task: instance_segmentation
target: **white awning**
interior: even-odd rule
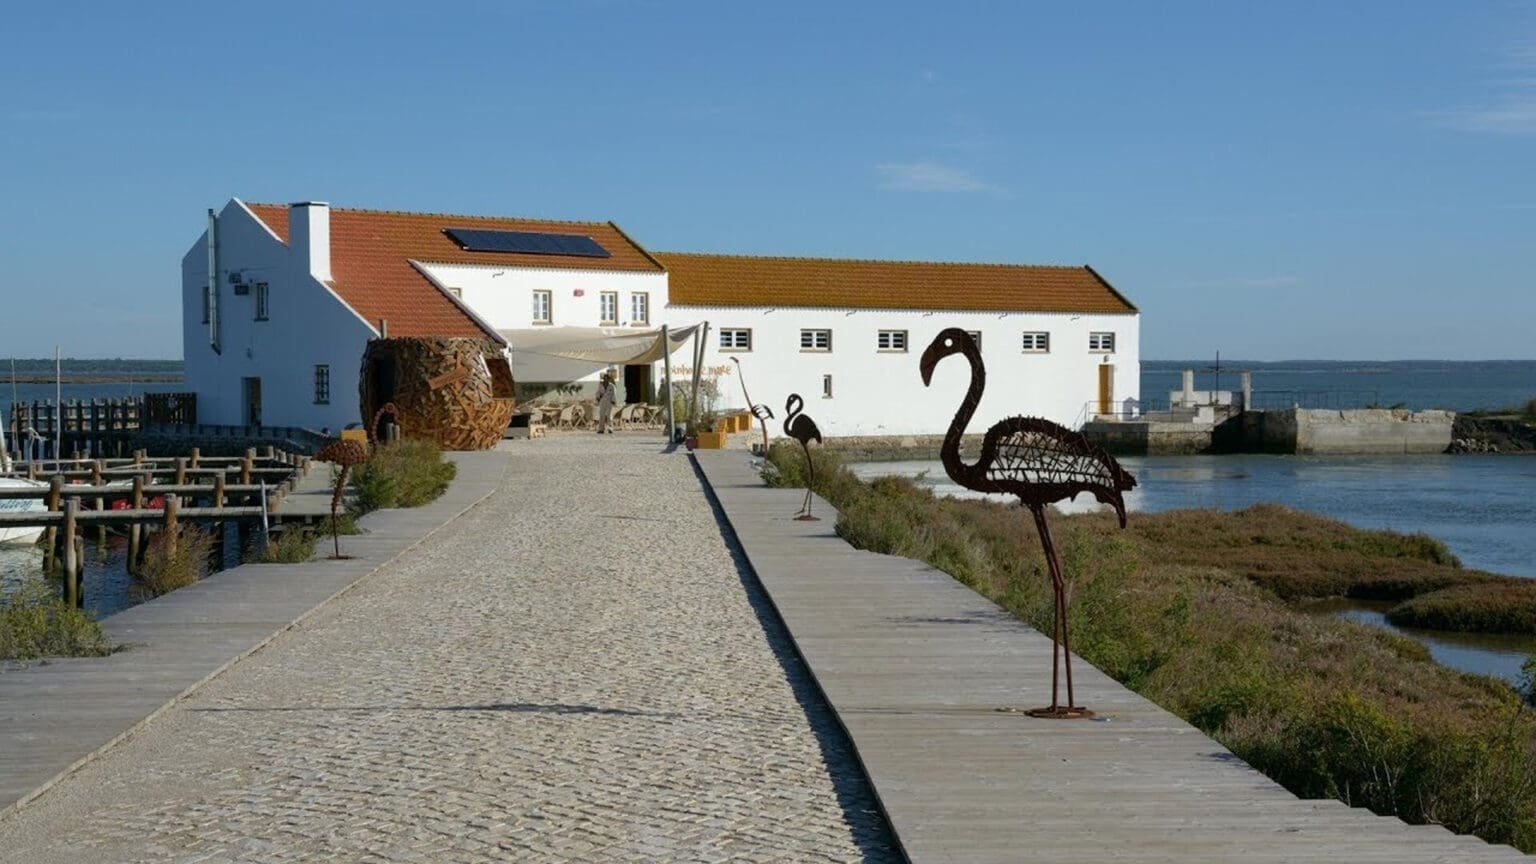
[[[553,326],[537,328],[502,330],[497,331],[508,340],[515,364],[520,355],[530,360],[539,356],[614,365],[643,364],[663,360],[664,354],[661,328],[640,330],[621,327],[591,328],[587,327]],[[673,352],[680,351],[701,325],[666,330]]]

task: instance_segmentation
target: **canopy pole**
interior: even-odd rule
[[[692,397],[690,403],[690,415],[689,420],[690,426],[697,422],[698,416],[698,399],[705,345],[709,328],[708,322],[704,322],[699,330],[695,330],[694,363],[692,383]]]
[[[675,424],[672,373],[670,355],[670,341],[668,325],[663,324],[661,328],[663,348],[664,370],[664,376],[666,392],[665,410],[666,422],[665,433],[666,440],[671,443],[674,432]]]

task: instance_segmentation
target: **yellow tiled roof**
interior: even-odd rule
[[[1090,267],[915,262],[718,255],[668,252],[653,254],[669,272],[669,299],[672,304],[710,306],[759,306],[1100,313],[1134,313],[1138,309]]]

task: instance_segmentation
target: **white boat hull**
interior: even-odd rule
[[[22,544],[35,543],[45,530],[41,527],[0,526],[0,544]],[[0,499],[0,513],[45,512],[46,508],[44,501],[40,499]],[[0,477],[0,488],[32,488],[47,489],[47,484],[16,478],[8,478]]]

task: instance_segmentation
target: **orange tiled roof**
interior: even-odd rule
[[[661,266],[612,223],[558,221],[332,208],[330,214],[332,289],[361,316],[376,327],[380,319],[387,319],[392,336],[493,336],[409,263],[411,259],[427,263],[482,264],[567,269],[595,269],[661,272]],[[612,255],[604,259],[572,256],[467,252],[442,232],[448,226],[590,235]],[[288,205],[246,204],[285,244],[289,238]]]
[[[761,306],[1102,313],[1133,313],[1137,308],[1089,267],[914,262],[717,255],[667,252],[654,254],[669,272],[669,303],[682,305]]]

